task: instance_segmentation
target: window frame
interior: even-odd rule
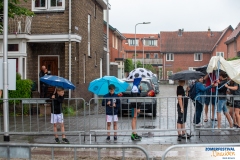
[[[174,61],[174,53],[166,53],[166,61]],[[169,55],[171,55],[171,58],[169,60]]]
[[[199,61],[203,61],[203,53],[198,53],[194,53],[194,61]],[[200,60],[198,59],[196,59],[196,55],[198,55],[199,54],[200,54],[200,58],[201,56]],[[197,56],[197,57],[198,57],[199,56]]]
[[[154,53],[154,59],[158,59],[159,58],[158,53]]]
[[[135,43],[132,42],[135,42],[135,38],[131,38],[127,40],[129,41],[128,42],[129,46],[135,46]],[[139,39],[136,39],[136,46],[140,45],[139,44]]]
[[[221,57],[222,56],[224,59],[224,52],[216,52],[216,56],[219,56],[219,53]],[[222,54],[223,55],[221,55],[221,54]]]
[[[145,59],[150,59],[150,53],[146,53],[146,55]]]
[[[64,0],[59,0],[62,1],[62,6],[51,6],[51,0],[45,0],[45,7],[35,7],[35,4],[36,0],[32,0],[32,11],[64,11],[65,9],[65,5],[66,1]]]

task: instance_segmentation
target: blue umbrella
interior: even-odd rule
[[[123,92],[127,89],[128,85],[128,83],[126,83],[126,82],[119,79],[114,76],[104,76],[104,77],[96,79],[90,82],[88,89],[90,91],[94,93],[95,94],[100,95],[104,95],[108,93],[109,92],[108,87],[111,84],[115,85],[115,93],[117,94]]]
[[[60,87],[64,88],[65,89],[75,89],[75,86],[68,80],[62,77],[50,75],[46,75],[42,77],[41,76],[40,81],[41,81],[51,86]]]

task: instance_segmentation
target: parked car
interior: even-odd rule
[[[146,79],[150,81],[156,94],[160,93],[159,92],[159,84],[157,78],[153,76],[154,77],[148,77],[143,79]]]
[[[126,91],[122,93],[123,100],[122,98],[121,102],[121,106],[120,113],[121,114],[123,115],[126,111],[127,112],[131,111],[131,102],[135,104],[136,100],[130,98],[131,96],[131,90],[133,85],[133,81],[132,79],[128,80],[125,79],[123,80],[130,84]],[[152,113],[152,117],[156,117],[157,109],[157,99],[155,98],[140,98],[142,99],[138,99],[141,104],[140,111],[142,113]],[[142,86],[142,90],[140,96],[141,97],[156,97],[153,86],[152,85],[150,81],[146,79],[142,79],[140,86]],[[123,98],[125,97],[129,97],[129,99],[127,98]]]

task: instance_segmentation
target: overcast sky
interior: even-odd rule
[[[161,31],[175,31],[179,29],[184,29],[184,31],[206,31],[210,27],[212,31],[219,31],[223,30],[230,25],[235,29],[235,28],[240,21],[240,0],[108,0],[111,5],[111,9],[109,12],[109,22],[113,27],[118,29],[122,33],[135,33],[135,24],[143,22],[151,22],[151,24],[139,25],[137,27],[137,33],[158,33]]]

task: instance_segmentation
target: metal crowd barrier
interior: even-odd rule
[[[149,155],[146,150],[142,147],[137,145],[78,145],[64,144],[58,145],[60,144],[33,144],[15,143],[0,143],[0,157],[9,159],[12,158],[20,158],[29,159],[31,160],[33,152],[34,151],[33,148],[42,148],[46,149],[47,148],[51,148],[51,159],[54,160],[55,155],[54,153],[54,149],[57,148],[69,148],[74,149],[74,160],[76,160],[78,159],[77,154],[77,149],[96,148],[97,148],[98,155],[97,153],[98,160],[102,159],[101,158],[101,149],[122,149],[122,159],[124,160],[125,158],[125,150],[130,148],[139,150],[143,152],[146,158],[146,160],[149,160]]]
[[[185,144],[177,145],[173,145],[167,148],[164,152],[162,156],[162,160],[165,160],[165,158],[168,152],[172,150],[172,149],[179,148],[188,148],[192,147],[190,148],[197,147],[218,147],[216,148],[225,147],[239,147],[240,145],[240,143],[221,143],[217,144]],[[188,159],[188,149],[186,152],[186,160]]]
[[[212,133],[216,133],[216,131],[240,131],[240,129],[238,128],[230,128],[229,124],[228,124],[226,116],[221,112],[221,129],[218,129],[217,127],[218,121],[215,121],[216,118],[217,120],[217,113],[218,101],[216,101],[216,103],[214,107],[214,118],[213,122],[210,117],[211,117],[212,113],[212,97],[216,97],[214,98],[217,99],[220,97],[228,98],[227,99],[227,101],[231,99],[233,100],[235,99],[240,100],[240,96],[238,95],[202,95],[197,97],[199,97],[202,99],[203,109],[201,116],[201,123],[204,124],[200,127],[198,127],[194,126],[194,131],[198,131],[198,135],[200,139],[201,133],[201,131],[211,131]],[[208,106],[209,111],[207,116],[208,120],[208,122],[204,122],[205,117],[205,113],[204,109],[205,105],[205,98],[208,98],[206,97],[210,98],[209,107]],[[234,124],[233,116],[229,113],[230,106],[229,106],[226,104],[228,111],[226,112],[230,114],[232,124]],[[232,107],[233,113],[231,114],[235,115],[234,107],[234,103],[232,103]],[[196,106],[195,109],[194,113],[196,113]],[[193,102],[196,103],[196,102],[197,101]],[[213,103],[215,103],[214,101]],[[237,135],[237,132],[236,133]]]
[[[176,136],[178,131],[177,126],[177,96],[167,97],[162,96],[160,97],[119,97],[121,103],[120,108],[122,107],[122,102],[125,101],[125,108],[127,105],[127,110],[131,111],[130,102],[137,102],[142,103],[142,112],[138,118],[137,116],[137,131],[147,130],[156,134],[155,136],[162,136],[167,134]],[[93,131],[98,135],[97,133],[106,133],[106,107],[101,105],[102,98],[100,97],[91,99],[87,104],[84,99],[80,98],[66,99],[64,102],[64,108],[66,109],[66,113],[64,116],[64,121],[66,133],[70,135],[78,135],[79,137],[84,136],[84,141],[86,136],[91,134],[89,133]],[[52,134],[52,125],[50,122],[50,117],[47,113],[51,107],[44,99],[9,99],[10,104],[9,107],[10,112],[9,121],[9,132],[12,134],[26,134],[30,135]],[[186,130],[196,134],[198,130],[200,137],[200,132],[204,130],[217,130],[212,128],[198,127],[192,125],[193,113],[196,111],[194,105],[189,99],[186,126]],[[124,130],[132,131],[131,126],[132,117],[127,112],[127,115],[120,114],[118,118],[118,128],[117,132],[124,136]],[[147,113],[146,106],[147,102],[151,110],[153,110],[154,104],[148,103],[155,99],[156,103],[156,118],[151,114]],[[2,120],[0,117],[0,133],[4,133],[2,126]],[[204,116],[202,111],[201,121],[203,122]],[[235,129],[230,129],[226,128],[221,130],[237,130]],[[74,112],[74,114],[70,114],[71,108]],[[209,110],[211,115],[211,106]],[[226,118],[225,120],[225,127],[226,125]],[[37,114],[33,114],[34,111]]]

